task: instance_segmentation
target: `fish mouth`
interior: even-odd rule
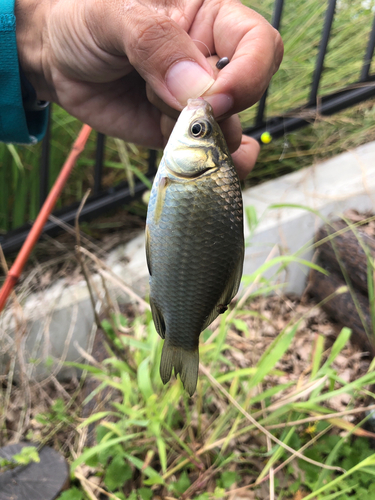
[[[210,104],[201,97],[197,97],[199,98],[192,99],[188,99],[187,104],[187,109],[191,111],[196,110],[200,110],[201,108],[205,112],[209,114],[212,114],[212,108]]]
[[[174,176],[178,178],[189,180],[192,179],[196,179],[203,176],[209,172],[211,172],[215,171],[220,167],[209,167],[198,172],[190,173],[179,173],[170,168],[170,167],[166,166],[167,170]]]

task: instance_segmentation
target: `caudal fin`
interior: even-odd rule
[[[184,387],[191,397],[194,393],[197,385],[199,362],[199,357],[198,348],[192,352],[179,347],[171,346],[166,339],[163,346],[161,357],[160,373],[163,383],[166,384],[170,379],[172,374],[172,370],[174,367],[175,376],[179,374]]]

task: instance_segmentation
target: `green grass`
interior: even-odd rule
[[[72,475],[81,478],[83,464],[92,468],[102,487],[120,499],[152,498],[156,495],[204,500],[226,497],[233,486],[247,484],[257,494],[262,483],[270,480],[270,470],[280,470],[273,480],[277,498],[291,498],[299,490],[310,494],[306,498],[345,500],[349,495],[366,492],[370,496],[375,470],[375,455],[366,438],[352,439],[359,427],[330,415],[329,400],[338,395],[349,395],[348,410],[356,407],[356,401],[363,398],[363,388],[375,383],[375,372],[370,369],[368,373],[351,383],[342,382],[333,365],[351,336],[348,328],[343,330],[329,351],[315,349],[312,354],[314,369],[303,378],[286,384],[277,382],[278,377],[285,376],[277,365],[291,346],[304,318],[295,318],[280,333],[252,367],[240,368],[227,353],[236,348],[227,336],[236,323],[225,313],[216,333],[209,329],[204,332],[201,347],[201,370],[196,397],[190,399],[183,390],[179,380],[173,380],[164,387],[158,374],[162,344],[155,330],[150,313],[146,312],[131,322],[122,315],[112,318],[119,327],[130,328],[127,334],[116,337],[110,322],[105,322],[104,327],[120,349],[126,351],[126,361],[111,356],[100,366],[74,365],[87,370],[100,381],[100,387],[113,389],[111,409],[92,414],[78,425],[77,432],[96,422],[98,444],[85,449],[71,464]],[[243,342],[249,337],[244,319],[253,313],[248,305],[236,313],[236,321],[244,317]],[[61,499],[85,498],[83,492],[74,485],[72,493],[65,492]],[[57,423],[51,415],[35,417],[49,429]],[[271,439],[267,447],[260,435],[267,429]],[[341,435],[342,427],[349,432]],[[289,458],[298,451],[298,457]],[[98,390],[88,398],[94,398]],[[271,378],[277,381],[270,385]]]
[[[41,144],[33,146],[19,146],[7,145],[0,143],[0,234],[16,228],[35,218],[39,211],[39,188]],[[124,181],[133,183],[136,176],[147,183],[144,174],[147,170],[147,162],[148,152],[144,149],[131,144],[127,144],[117,139],[107,138],[106,143],[102,185],[104,189],[118,184]],[[82,124],[57,106],[53,104],[50,161],[49,188],[51,188],[59,173],[81,128]],[[96,141],[96,133],[92,132],[84,153],[79,159],[57,203],[56,208],[60,208],[74,202],[80,201],[88,188],[94,188],[94,172]]]

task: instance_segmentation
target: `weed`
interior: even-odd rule
[[[32,446],[24,446],[19,453],[13,455],[11,459],[1,458],[0,456],[0,474],[8,470],[13,469],[20,466],[25,466],[31,463],[39,463],[40,460],[38,452],[36,448]]]
[[[49,412],[41,413],[36,416],[36,421],[40,424],[45,426],[52,425],[58,423],[62,423],[67,424],[73,422],[73,418],[69,415],[64,401],[58,397],[53,403]]]
[[[162,494],[179,498],[222,498],[239,483],[256,489],[269,475],[271,468],[283,468],[278,490],[290,495],[293,489],[301,488],[307,492],[322,488],[331,495],[355,487],[350,470],[361,470],[361,485],[368,485],[371,464],[375,457],[369,447],[365,449],[360,443],[354,447],[350,446],[351,435],[357,433],[357,427],[352,423],[330,415],[329,400],[344,394],[351,402],[347,408],[353,408],[364,387],[375,382],[375,373],[371,371],[349,383],[343,383],[335,369],[335,361],[347,344],[351,332],[345,328],[324,358],[320,355],[309,375],[288,384],[276,383],[269,387],[269,380],[281,375],[278,365],[292,343],[303,322],[303,318],[293,319],[270,344],[252,368],[240,368],[231,353],[237,351],[232,339],[228,342],[229,329],[237,323],[227,320],[228,312],[221,321],[218,334],[210,344],[213,330],[206,330],[201,348],[201,373],[205,374],[208,365],[210,376],[200,376],[196,397],[192,400],[183,392],[179,379],[163,386],[158,375],[161,344],[148,311],[145,316],[136,318],[132,325],[133,334],[118,337],[128,354],[128,362],[108,358],[102,368],[87,367],[103,387],[112,387],[113,393],[112,408],[92,415],[78,426],[84,428],[94,422],[101,422],[97,429],[97,445],[86,449],[72,464],[73,473],[84,464],[94,468],[108,491],[119,498],[145,498],[149,495]],[[271,438],[277,442],[268,451],[259,439],[257,428],[274,428]],[[241,313],[246,319],[235,318],[239,326],[238,335],[245,343],[249,317],[245,308]],[[350,431],[345,435],[325,434],[333,425]],[[287,466],[290,460],[289,452],[299,457],[297,478],[294,466]],[[317,418],[316,426],[302,424],[307,417]],[[315,435],[322,436],[315,444]],[[259,392],[261,385],[269,388]]]

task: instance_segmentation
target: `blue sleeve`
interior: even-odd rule
[[[14,0],[0,0],[0,111],[0,141],[9,143],[32,144],[43,138],[47,126],[48,118],[48,111],[46,108],[42,109],[25,109],[21,89],[20,71],[17,51],[16,36],[16,19],[14,13]]]

